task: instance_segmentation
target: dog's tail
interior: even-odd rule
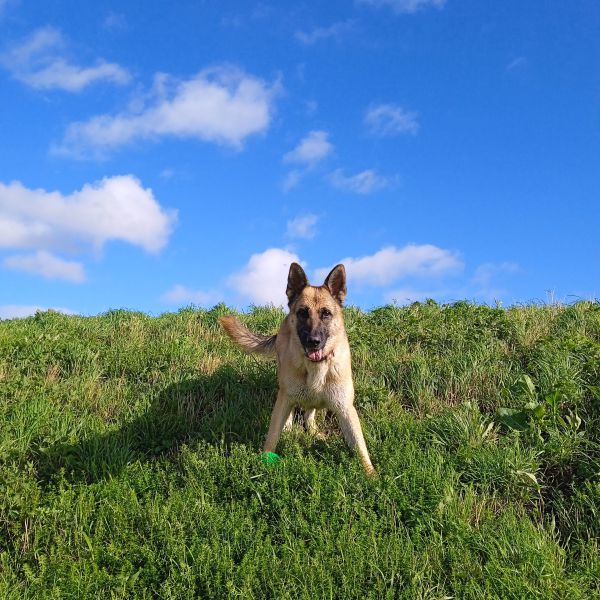
[[[219,318],[221,324],[230,338],[239,345],[247,352],[261,354],[267,356],[275,356],[275,349],[276,335],[266,336],[254,333],[244,326],[236,317],[230,316],[224,316]]]

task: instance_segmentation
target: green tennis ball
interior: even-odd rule
[[[279,455],[273,452],[263,452],[260,454],[262,463],[268,466],[273,466],[279,463],[281,459],[280,459]]]

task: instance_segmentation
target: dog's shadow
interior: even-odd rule
[[[203,375],[171,384],[159,392],[147,411],[116,429],[87,437],[73,444],[57,443],[39,452],[35,460],[40,481],[51,482],[59,472],[70,482],[93,482],[115,476],[131,463],[151,460],[175,453],[183,443],[190,445],[201,441],[223,445],[226,452],[233,443],[245,444],[258,449],[264,439],[276,395],[276,371],[265,363],[257,363],[242,370],[232,365],[221,366],[210,375]]]

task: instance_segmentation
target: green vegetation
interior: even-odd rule
[[[276,392],[275,364],[244,355],[222,335],[216,318],[229,311],[222,304],[209,311],[187,309],[158,317],[120,310],[89,319],[46,312],[26,320],[0,321],[0,598],[241,598],[245,599],[398,598],[582,598],[600,597],[600,304],[583,302],[568,306],[527,306],[504,309],[460,303],[444,306],[430,302],[401,308],[387,306],[366,313],[352,307],[346,310],[359,412],[379,479],[369,481],[329,417],[320,422],[326,436],[314,439],[298,427],[281,439],[278,464],[264,464],[259,453]],[[251,329],[274,332],[284,313],[258,307],[242,317]]]

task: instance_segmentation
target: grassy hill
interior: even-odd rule
[[[221,332],[216,317],[229,312],[224,306],[152,317],[136,312],[112,311],[92,319],[45,312],[28,319],[0,322],[0,598],[373,598],[600,598],[600,304],[581,302],[571,306],[527,306],[503,309],[460,303],[442,306],[432,302],[403,308],[385,307],[368,312],[346,309],[360,418],[379,479],[369,482],[330,418],[321,421],[325,439],[313,439],[299,427],[283,437],[278,449],[283,461],[273,468],[260,464],[259,453],[276,392],[275,365],[243,355]],[[252,329],[274,332],[284,313],[259,307],[242,318]]]

